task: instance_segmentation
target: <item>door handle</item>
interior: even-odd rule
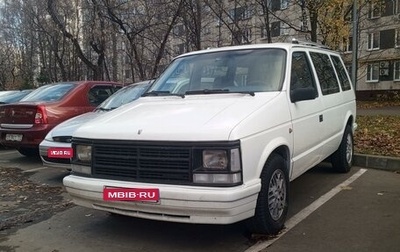
[[[319,122],[323,122],[323,115],[319,115]]]

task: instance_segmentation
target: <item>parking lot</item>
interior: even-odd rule
[[[13,176],[27,181],[12,187],[12,191],[0,194],[0,220],[4,222],[9,221],[9,225],[0,230],[0,251],[180,251],[398,251],[400,244],[400,173],[354,167],[349,174],[339,174],[332,172],[329,166],[323,164],[313,169],[291,183],[289,215],[286,227],[278,237],[264,237],[245,233],[243,223],[223,226],[207,225],[193,225],[152,221],[112,215],[90,209],[74,206],[62,187],[62,178],[67,175],[68,171],[44,167],[38,159],[29,159],[12,150],[0,149],[0,170],[2,178],[1,187],[7,186],[5,176]],[[35,208],[30,210],[29,199],[34,203]],[[36,190],[36,194],[29,194],[29,188]],[[15,196],[14,202],[10,197]]]

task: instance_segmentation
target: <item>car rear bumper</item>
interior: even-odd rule
[[[0,143],[6,147],[21,148],[38,148],[40,143],[44,139],[46,135],[51,129],[50,125],[42,125],[39,127],[32,126],[34,127],[27,129],[13,129],[1,127],[0,130]],[[6,138],[7,134],[22,135],[22,139],[19,141],[16,140],[12,141],[7,141]]]
[[[254,214],[258,193],[261,186],[259,180],[257,183],[228,188],[194,187],[186,186],[137,183],[122,181],[89,178],[72,175],[68,175],[63,181],[64,185],[76,204],[82,206],[115,213],[130,216],[148,219],[187,223],[222,224],[228,224],[237,222],[252,217]],[[107,201],[103,200],[103,189],[106,187],[129,188],[155,188],[159,189],[160,195],[160,201],[151,203],[134,201]]]

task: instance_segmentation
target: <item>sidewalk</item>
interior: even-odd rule
[[[379,156],[361,154],[355,153],[353,161],[353,165],[367,168],[371,168],[392,171],[400,171],[400,158],[395,157]],[[357,115],[388,115],[400,116],[400,106],[395,106],[391,107],[374,108],[366,109],[357,109]]]
[[[366,109],[357,109],[357,115],[393,115],[400,116],[400,106],[395,106],[391,107],[374,108]]]

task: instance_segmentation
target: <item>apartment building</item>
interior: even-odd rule
[[[358,58],[358,72],[357,89],[360,95],[368,96],[390,90],[400,90],[400,0],[385,0],[380,3],[372,3],[361,10],[360,15],[359,27]],[[349,45],[343,53],[348,54],[351,49]],[[348,60],[348,55],[345,55],[345,59]]]
[[[201,41],[202,49],[210,47],[217,47],[231,45],[277,42],[290,42],[293,38],[310,41],[312,28],[309,11],[306,7],[305,1],[281,0],[257,1],[221,0],[223,1],[205,1],[202,10],[203,12]],[[357,91],[361,94],[368,95],[389,90],[400,90],[400,0],[383,0],[369,4],[364,2],[359,6],[358,43]],[[178,23],[170,40],[172,55],[177,55],[192,50],[186,39],[188,34],[184,23]],[[346,41],[339,47],[342,51],[344,59],[350,70],[352,61],[352,40],[350,31],[351,27],[351,5],[343,14],[349,17],[349,26],[344,29],[349,29],[350,38],[342,41]],[[317,29],[317,40],[321,42],[325,39]]]

